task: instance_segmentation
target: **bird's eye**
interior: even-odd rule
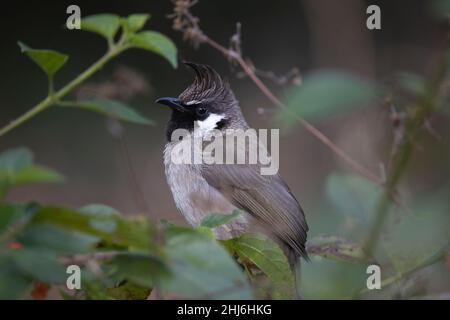
[[[202,116],[206,115],[208,111],[207,108],[203,107],[197,107],[196,110],[196,112],[198,116]]]

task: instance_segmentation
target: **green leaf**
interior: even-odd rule
[[[244,274],[222,246],[221,246],[213,239],[207,236],[197,232],[180,232],[182,233],[172,235],[168,241],[165,252],[169,260],[169,264],[172,276],[164,281],[162,285],[166,291],[180,295],[185,298],[222,299],[252,299],[252,293],[250,287]]]
[[[294,276],[291,271],[289,263],[283,252],[277,244],[267,237],[261,234],[244,234],[239,237],[224,241],[225,246],[231,251],[239,256],[239,257],[244,264],[250,262],[255,265],[270,279],[273,290],[272,294],[274,298],[292,298],[294,291]]]
[[[0,203],[0,235],[5,231],[9,229],[12,225],[22,218],[25,212],[25,211],[22,205],[11,204],[7,203]]]
[[[39,248],[22,248],[11,252],[12,259],[17,266],[24,274],[40,281],[52,283],[62,283],[66,280],[65,268],[57,261],[56,256],[53,252]]]
[[[130,45],[133,47],[144,49],[155,53],[163,57],[170,62],[175,69],[177,66],[177,49],[174,43],[167,37],[160,33],[152,31],[144,31],[138,33],[131,36],[130,41]]]
[[[321,71],[313,74],[307,77],[301,86],[292,87],[287,94],[286,104],[289,110],[301,117],[307,119],[318,119],[340,114],[364,107],[376,97],[376,89],[374,85],[354,75],[341,72],[325,71]],[[292,113],[284,111],[281,116],[289,125],[293,120]]]
[[[81,20],[81,29],[87,31],[96,33],[101,35],[107,39],[108,41],[112,41],[118,30],[120,26],[120,17],[116,15],[112,14],[100,14],[96,15],[93,15],[86,17]]]
[[[373,218],[373,214],[382,194],[382,189],[376,184],[361,176],[355,175],[332,174],[327,177],[325,192],[327,196],[338,210],[337,211],[345,217],[362,226],[366,227],[372,224]]]
[[[15,299],[19,298],[23,295],[25,290],[31,285],[31,278],[27,277],[22,273],[20,271],[11,259],[8,257],[0,255],[0,300]]]
[[[170,271],[164,262],[158,257],[145,252],[134,252],[130,253],[126,253],[120,254],[113,259],[110,264],[116,267],[118,276],[129,281],[133,282],[133,283],[147,288],[151,288],[158,284],[170,275]]]
[[[32,223],[47,223],[63,227],[70,230],[78,231],[93,235],[102,239],[104,246],[118,247],[124,247],[132,249],[139,249],[146,250],[153,249],[154,245],[151,240],[154,231],[152,226],[146,218],[142,217],[134,217],[125,219],[117,215],[110,216],[76,212],[78,211],[62,208],[49,206],[40,208],[33,216]],[[113,232],[98,227],[99,221],[112,221],[116,226]],[[96,220],[96,224],[91,222]]]
[[[51,77],[67,62],[68,56],[53,50],[34,49],[30,48],[22,42],[18,42],[22,52],[24,53],[38,65],[47,75]]]
[[[238,217],[241,213],[239,210],[234,210],[231,214],[227,214],[213,213],[208,215],[203,218],[201,222],[201,226],[207,227],[210,228],[216,228],[222,225],[227,224]]]
[[[383,237],[383,241],[384,247],[392,262],[397,272],[403,272],[420,265],[443,247],[449,245],[450,215],[450,206],[447,201],[448,197],[448,190],[445,190],[442,195],[437,196],[438,192],[434,195],[422,197],[417,201],[411,205],[412,211],[401,219],[401,221],[396,221],[395,217],[389,217],[387,224],[390,232]]]
[[[6,172],[10,172],[14,173],[19,171],[22,169],[32,165],[33,161],[33,156],[30,150],[21,146],[20,148],[16,148],[5,151],[0,154],[0,171]]]
[[[80,209],[80,212],[88,214],[93,217],[98,216],[102,218],[110,216],[115,216],[119,215],[119,212],[113,208],[102,204],[90,204]],[[111,233],[115,232],[117,228],[117,224],[115,220],[111,219],[99,219],[91,218],[90,225],[97,230],[106,232]]]
[[[133,15],[129,15],[126,19],[126,22],[128,27],[131,32],[135,32],[141,30],[150,17],[150,15],[148,14],[131,14]]]
[[[372,263],[371,259],[367,259],[361,246],[357,244],[336,236],[318,236],[308,240],[307,252],[312,256],[321,256],[325,258],[344,261],[353,262],[370,262]]]
[[[80,212],[88,214],[96,215],[107,216],[119,215],[119,212],[115,209],[109,206],[102,204],[90,204],[80,208]]]
[[[61,182],[65,179],[62,175],[51,169],[40,166],[35,165],[30,167],[25,168],[17,173],[15,180],[15,184],[20,185],[31,183],[54,183]]]
[[[9,188],[29,183],[51,183],[63,181],[63,177],[55,171],[39,166],[33,164],[33,157],[31,152],[25,148],[18,148],[6,151],[0,154],[0,197],[6,193]]]
[[[145,125],[151,125],[154,123],[152,121],[146,118],[136,111],[128,106],[118,101],[113,100],[99,99],[92,100],[73,102],[64,102],[59,105],[66,107],[72,107],[81,108],[97,112],[118,120],[126,121],[127,122]]]

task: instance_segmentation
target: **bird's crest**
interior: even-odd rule
[[[225,101],[230,95],[231,92],[229,86],[212,67],[207,65],[188,62],[183,63],[193,69],[195,73],[195,78],[193,83],[180,94],[179,99],[184,103],[188,105],[205,101]]]

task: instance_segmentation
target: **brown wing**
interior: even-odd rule
[[[202,174],[208,183],[216,188],[236,206],[247,212],[259,220],[298,256],[302,256],[308,259],[305,247],[308,228],[302,208],[285,183],[279,175],[264,176],[260,174],[259,165],[219,165],[202,165]]]

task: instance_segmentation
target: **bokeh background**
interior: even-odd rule
[[[448,25],[436,17],[430,1],[288,0],[202,1],[192,9],[200,19],[202,29],[215,40],[227,45],[238,21],[242,23],[243,56],[250,58],[257,67],[282,75],[297,67],[301,77],[318,69],[340,69],[389,85],[395,72],[405,70],[426,76],[431,72],[441,51]],[[131,50],[117,58],[87,81],[93,87],[118,78],[123,67],[131,69],[145,79],[142,91],[125,99],[155,122],[155,127],[122,124],[132,167],[143,196],[138,196],[120,141],[113,136],[104,117],[84,110],[52,108],[0,139],[0,151],[17,146],[27,146],[34,152],[37,162],[55,169],[65,175],[65,184],[28,186],[15,189],[7,198],[12,201],[38,201],[79,207],[89,203],[105,203],[127,214],[144,213],[153,217],[185,222],[177,212],[165,180],[162,156],[165,140],[165,124],[169,116],[169,111],[153,102],[157,97],[178,95],[192,80],[192,73],[182,66],[175,70],[164,60],[143,50]],[[249,123],[255,128],[271,128],[276,126],[273,118],[276,110],[249,79],[241,77],[222,55],[205,45],[196,49],[182,40],[182,35],[172,29],[172,21],[167,17],[172,11],[172,1],[135,0],[131,1],[18,1],[10,2],[1,19],[2,49],[0,53],[0,121],[2,125],[22,114],[42,98],[46,91],[46,79],[42,72],[21,53],[16,43],[19,39],[32,47],[54,49],[70,55],[70,61],[56,77],[56,88],[70,80],[104,53],[106,45],[98,35],[64,28],[67,5],[79,4],[83,16],[107,12],[122,15],[139,12],[153,14],[146,28],[161,32],[170,37],[178,47],[180,60],[188,60],[211,65],[229,80]],[[330,174],[353,174],[352,169],[300,126],[281,131],[280,172],[305,209],[312,233],[340,233],[336,225],[346,220],[326,199],[330,184]],[[406,202],[414,207],[417,197],[437,196],[442,216],[428,232],[434,234],[448,231],[449,168],[450,158],[449,138],[450,128],[448,115],[438,114],[429,121],[439,138],[425,131],[400,187]],[[355,159],[376,173],[389,157],[393,136],[390,109],[378,101],[371,106],[352,113],[330,117],[314,123]],[[378,4],[381,8],[383,29],[370,31],[366,27],[366,9],[369,4]],[[448,289],[449,275],[441,270],[432,285],[440,290]],[[291,83],[281,85],[264,78],[268,86],[282,99]],[[420,239],[421,227],[409,232],[410,239]]]

